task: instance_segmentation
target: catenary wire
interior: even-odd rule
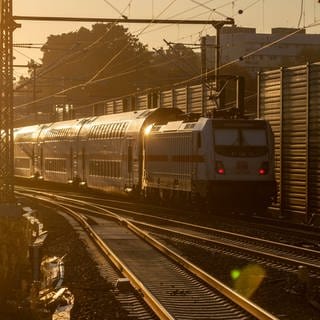
[[[301,31],[301,30],[313,27],[319,25],[319,24],[318,20],[316,22],[304,27],[297,30],[283,37],[264,46],[245,55],[229,62],[219,67],[219,69],[221,69],[243,60],[248,57],[262,50],[280,42],[281,41]],[[30,105],[31,105],[38,102],[44,101],[56,95],[63,94],[78,88],[85,87],[83,86],[89,83],[83,83],[71,87],[50,95],[49,96],[40,98],[34,101],[22,104],[19,105],[14,107],[16,109]],[[217,70],[214,69],[204,74],[201,74],[195,77],[179,82],[172,84],[172,86],[177,86],[190,82],[194,81],[201,78],[205,75],[208,75],[213,73]],[[102,79],[99,79],[99,81],[103,81],[103,77]],[[150,88],[145,90],[149,92]],[[130,95],[131,94],[127,94],[123,97]],[[92,83],[96,83],[93,80]],[[110,99],[108,99],[103,100],[106,101]],[[107,78],[110,79],[110,77]]]

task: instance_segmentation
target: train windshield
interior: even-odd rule
[[[242,129],[234,128],[235,129],[227,128],[220,128],[214,130],[215,145],[222,146],[266,146],[267,142],[266,133],[264,129],[250,129],[240,128]]]
[[[267,153],[267,136],[265,128],[247,128],[243,127],[239,128],[232,128],[214,128],[214,135],[215,151],[220,154],[227,156],[258,156]]]

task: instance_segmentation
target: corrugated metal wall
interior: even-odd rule
[[[207,111],[211,111],[215,106],[214,102],[209,100],[210,90],[207,85],[198,84],[200,85],[187,86],[164,91],[160,91],[155,93],[153,92],[149,94],[137,94],[131,97],[126,97],[122,99],[112,100],[103,103],[103,109],[106,115],[107,114],[117,113],[134,110],[139,110],[156,107],[169,108],[178,108],[185,112],[204,113]],[[95,108],[100,110],[96,104]],[[89,113],[94,114],[94,110]]]
[[[276,177],[279,187],[277,207],[283,215],[294,215],[307,222],[316,214],[320,214],[320,120],[320,64],[316,63],[297,67],[285,68],[273,71],[260,73],[258,77],[258,116],[269,120],[274,132],[275,138]]]
[[[148,107],[148,97],[147,95],[143,95],[139,96],[139,94],[136,98],[136,110],[140,110],[147,109]]]

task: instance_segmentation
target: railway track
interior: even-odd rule
[[[131,210],[119,208],[118,204],[123,205],[123,202],[113,201],[114,205],[95,205],[95,210],[102,210],[103,214],[107,210],[111,210],[128,219],[133,223],[148,231],[152,231],[153,233],[162,237],[166,234],[170,237],[174,236],[178,239],[187,239],[194,244],[200,243],[212,249],[213,246],[225,254],[234,255],[280,269],[292,271],[296,271],[302,267],[307,268],[310,272],[310,276],[320,278],[320,251],[301,246],[292,245],[278,241],[267,240],[257,236],[251,236],[209,227],[188,223],[178,220],[163,218],[150,214],[140,213],[135,210]],[[91,203],[90,198],[86,197],[85,203]],[[300,231],[299,236],[303,237]]]
[[[169,249],[128,220],[109,210],[101,208],[101,206],[90,204],[90,210],[87,203],[68,199],[56,195],[41,193],[37,193],[37,201],[44,201],[52,205],[59,206],[74,217],[90,235],[93,240],[105,254],[117,267],[141,296],[158,317],[164,319],[276,319],[274,316],[232,291],[214,278]],[[104,212],[104,216],[97,216],[80,214],[76,211],[82,210]],[[31,197],[36,197],[33,190]]]
[[[175,237],[185,239],[195,244],[200,244],[205,245],[212,250],[213,247],[218,248],[223,252],[244,257],[260,263],[264,261],[265,264],[272,265],[285,270],[292,269],[292,271],[300,269],[302,267],[308,268],[310,275],[315,277],[320,278],[320,252],[310,249],[290,245],[248,236],[241,235],[234,233],[191,225],[181,228],[181,226],[161,227],[158,225],[136,221],[135,224],[139,225],[155,234],[162,235],[166,234],[169,238]]]
[[[157,217],[149,214],[141,213],[132,210],[122,209],[116,206],[102,205],[99,209],[114,210],[120,215],[127,218],[133,223],[155,234],[162,236],[166,234],[170,237],[184,238],[195,243],[200,243],[212,249],[213,246],[217,247],[225,253],[245,257],[250,260],[261,263],[281,269],[294,271],[306,267],[310,271],[310,275],[315,277],[320,278],[320,251],[303,247],[260,238],[214,228],[207,227],[166,218]],[[146,220],[152,221],[146,224]]]

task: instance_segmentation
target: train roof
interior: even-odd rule
[[[37,140],[40,132],[41,130],[42,125],[31,125],[33,126],[28,126],[14,129],[14,137],[15,141],[24,142],[29,142]]]
[[[16,141],[36,141],[37,139],[52,140],[71,139],[78,136],[82,137],[83,139],[90,138],[103,138],[107,135],[114,137],[119,136],[123,136],[131,133],[134,134],[138,134],[143,126],[150,122],[157,123],[165,123],[171,120],[175,120],[179,115],[183,113],[180,109],[172,108],[153,108],[155,109],[139,110],[114,114],[90,117],[86,118],[56,122],[20,128],[15,129],[15,137]]]
[[[151,129],[151,134],[160,133],[170,132],[174,132],[179,131],[179,132],[188,131],[197,131],[202,130],[202,129],[206,124],[209,118],[205,118],[201,117],[196,121],[190,121],[186,122],[183,120],[174,121],[170,121],[165,124],[153,124],[152,128]]]
[[[261,128],[266,126],[266,121],[262,119],[216,119],[203,117],[199,117],[199,118],[193,121],[177,120],[179,121],[170,121],[164,124],[153,124],[149,134],[163,133],[168,132],[176,132],[197,131],[201,131],[209,122],[212,123],[213,127],[218,128],[233,128],[237,127],[256,128]]]

